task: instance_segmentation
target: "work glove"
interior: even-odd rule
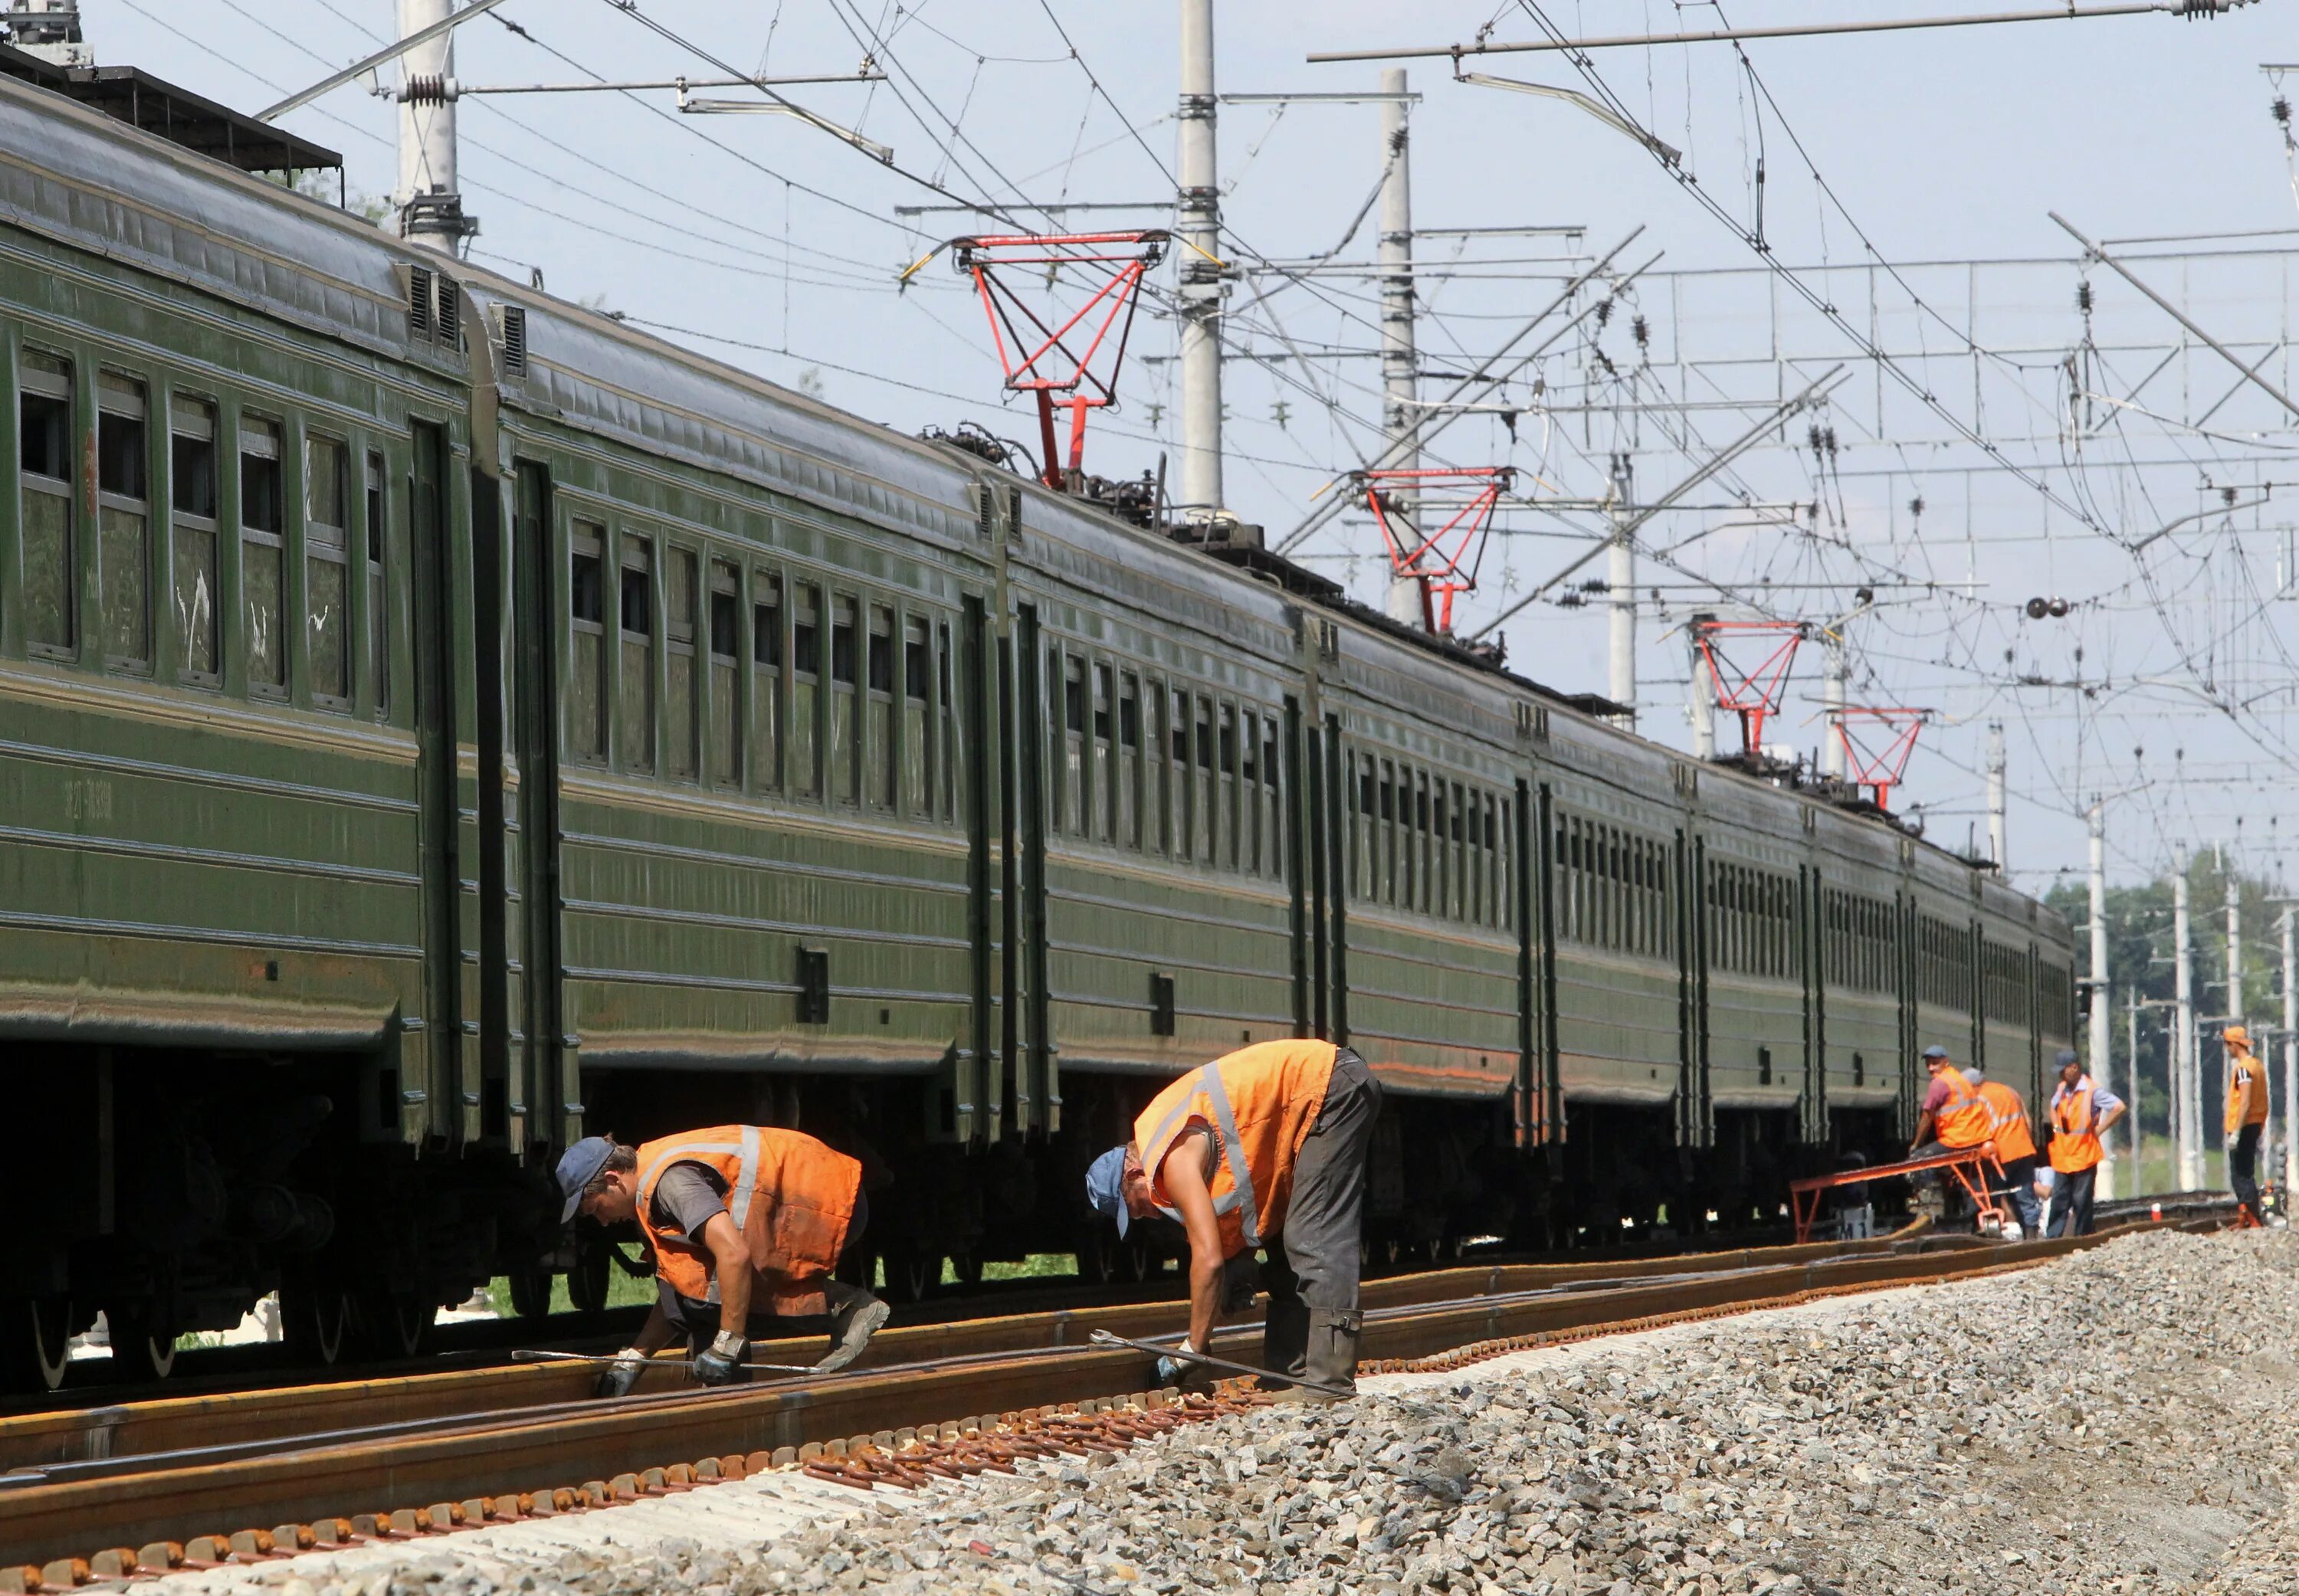
[[[744,1373],[743,1365],[748,1348],[747,1339],[735,1333],[722,1330],[705,1351],[694,1360],[693,1374],[697,1382],[707,1386],[720,1386],[735,1383]]]
[[[1219,1310],[1224,1315],[1240,1314],[1250,1309],[1260,1286],[1260,1271],[1251,1253],[1246,1251],[1230,1258],[1224,1264]]]
[[[612,1362],[601,1371],[594,1383],[594,1395],[602,1398],[618,1398],[630,1393],[644,1369],[648,1360],[646,1354],[635,1348],[625,1348],[617,1353]]]
[[[1157,1377],[1160,1386],[1179,1386],[1204,1371],[1205,1366],[1197,1360],[1197,1349],[1185,1338],[1173,1353],[1161,1356],[1157,1362]]]

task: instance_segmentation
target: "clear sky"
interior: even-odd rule
[[[1614,451],[1630,454],[1638,499],[1655,499],[1801,385],[1847,363],[1825,409],[1789,421],[1642,532],[1639,707],[1649,734],[1687,747],[1685,619],[1697,609],[1829,621],[1870,585],[1877,608],[1849,624],[1855,700],[1933,709],[1896,806],[1919,804],[1936,839],[1985,842],[1981,772],[1988,722],[2007,727],[2012,866],[2033,888],[2082,863],[2088,796],[2108,791],[2114,873],[2156,871],[2174,841],[2235,842],[2255,870],[2278,872],[2299,758],[2294,417],[2103,267],[2083,269],[2053,212],[2114,245],[2148,283],[2289,393],[2290,247],[2299,237],[2299,189],[2262,63],[2299,59],[2288,0],[2205,21],[2151,15],[1893,35],[1592,52],[1587,76],[1558,54],[1491,54],[1470,69],[1603,95],[1682,154],[1683,182],[1639,144],[1565,103],[1453,83],[1446,60],[1410,62],[1416,227],[1577,227],[1579,236],[1423,237],[1423,371],[1462,371],[1635,228],[1613,272],[1552,321],[1613,300],[1431,447],[1442,464],[1515,464],[1532,505],[1509,509],[1460,618],[1473,632],[1589,548]],[[971,418],[1027,438],[1025,412],[1001,398],[978,306],[940,260],[898,292],[899,269],[981,219],[896,209],[988,197],[1002,205],[1169,201],[1174,188],[1176,9],[1042,0],[759,0],[744,6],[637,0],[667,38],[611,0],[512,0],[459,33],[457,76],[477,86],[705,75],[852,73],[868,54],[888,79],[784,91],[894,151],[892,167],[790,118],[678,115],[671,92],[467,98],[460,157],[479,261],[525,275],[903,430]],[[1346,237],[1383,161],[1372,106],[1224,106],[1219,150],[1235,287],[1227,392],[1230,507],[1281,534],[1377,439],[1376,284],[1350,271],[1268,273],[1259,262],[1371,260],[1373,222]],[[1371,88],[1379,64],[1308,65],[1310,51],[1518,39],[1806,21],[1846,14],[1819,4],[1304,6],[1217,3],[1218,87],[1229,93]],[[252,111],[364,54],[396,27],[388,0],[81,0],[94,49]],[[1175,434],[1169,322],[1153,314],[1120,385],[1125,404],[1089,434],[1088,467],[1120,476],[1151,469]],[[1540,601],[1506,624],[1511,665],[1568,691],[1606,690],[1603,611]],[[355,190],[391,190],[397,107],[351,86],[288,120],[344,153]],[[1347,515],[1299,551],[1376,603],[1384,577],[1377,531]],[[1789,689],[1780,740],[1816,748],[1819,649],[1806,648]],[[1948,14],[1950,0],[1896,0],[1856,15]],[[2030,597],[2067,599],[2065,618],[2027,619]],[[1159,225],[1148,211],[1091,214],[1097,225]]]

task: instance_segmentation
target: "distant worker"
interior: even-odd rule
[[[2023,1235],[2032,1237],[2042,1234],[2042,1209],[2034,1191],[2038,1157],[2026,1104],[2017,1090],[2004,1083],[1987,1079],[1977,1086],[1978,1096],[1991,1115],[1990,1138],[2003,1176],[1990,1184],[1993,1194],[2008,1200]]]
[[[2265,1223],[2256,1177],[2258,1151],[2269,1116],[2269,1092],[2263,1066],[2253,1054],[2246,1027],[2237,1023],[2223,1030],[2227,1088],[2224,1127],[2228,1140],[2227,1164],[2229,1184],[2240,1205],[2254,1223]]]
[[[2105,1155],[2102,1137],[2125,1113],[2125,1104],[2109,1090],[2095,1084],[2072,1050],[2058,1051],[2059,1081],[2050,1104],[2051,1142],[2046,1153],[2055,1175],[2044,1230],[2048,1236],[2090,1235],[2093,1228],[2093,1194],[2097,1166]]]
[[[605,1136],[583,1138],[568,1150],[556,1168],[565,1223],[580,1212],[603,1226],[635,1220],[656,1261],[659,1301],[637,1336],[599,1378],[598,1394],[619,1397],[633,1389],[651,1354],[683,1332],[687,1337],[696,1380],[708,1386],[743,1381],[751,1340],[773,1333],[782,1319],[828,1316],[831,1347],[815,1369],[828,1374],[851,1364],[889,1316],[889,1307],[867,1291],[833,1278],[833,1269],[867,1226],[859,1162],[796,1130],[721,1125],[626,1146]]]
[[[1183,1225],[1190,1245],[1190,1333],[1173,1360],[1178,1373],[1209,1346],[1218,1311],[1240,1311],[1252,1302],[1252,1253],[1266,1248],[1270,1301],[1265,1318],[1263,1368],[1320,1387],[1353,1390],[1360,1330],[1359,1258],[1368,1148],[1383,1094],[1378,1082],[1356,1052],[1318,1040],[1289,1039],[1247,1046],[1189,1073],[1162,1091],[1136,1120],[1133,1139],[1099,1157],[1086,1175],[1087,1199],[1125,1233],[1130,1221],[1162,1213]]]

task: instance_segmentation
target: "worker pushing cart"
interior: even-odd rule
[[[567,1150],[556,1170],[567,1221],[580,1213],[604,1226],[635,1220],[655,1257],[659,1300],[637,1336],[599,1377],[598,1394],[618,1397],[631,1391],[651,1354],[683,1333],[688,1339],[695,1380],[709,1386],[745,1380],[750,1341],[774,1332],[783,1319],[828,1316],[831,1347],[815,1371],[831,1373],[851,1363],[889,1317],[889,1307],[868,1292],[832,1278],[834,1268],[867,1226],[859,1162],[796,1130],[736,1125],[704,1129],[629,1146],[605,1137],[585,1137]]]
[[[1217,1316],[1250,1306],[1254,1289],[1253,1251],[1266,1248],[1269,1302],[1265,1319],[1263,1367],[1300,1383],[1287,1394],[1307,1396],[1352,1391],[1360,1332],[1359,1254],[1368,1147],[1382,1096],[1380,1085],[1354,1050],[1315,1040],[1289,1039],[1245,1047],[1189,1073],[1160,1093],[1136,1121],[1133,1139],[1103,1154],[1087,1172],[1087,1198],[1125,1234],[1130,1222],[1160,1213],[1183,1224],[1190,1243],[1191,1332],[1160,1373],[1169,1378],[1203,1375],[1191,1355],[1208,1348]]]

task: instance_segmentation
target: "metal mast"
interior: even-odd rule
[[[1823,711],[1822,773],[1840,782],[1846,777],[1845,751],[1838,731],[1846,700],[1847,641],[1844,633],[1848,622],[1833,628],[1824,641],[1822,691]]]
[[[2106,882],[2104,799],[2096,796],[2089,815],[2089,943],[2088,1069],[2097,1082],[2112,1087],[2108,944],[2105,906]],[[1991,840],[2002,865],[2000,814],[1992,798],[2000,790],[2002,765],[2002,732],[1998,725],[1991,740]],[[2135,1195],[2142,1188],[2135,1154],[2132,1172]],[[2135,1092],[2129,1111],[2136,1123],[2138,1099]],[[2104,1168],[2112,1172],[2112,1161]]]
[[[2196,1190],[2201,1181],[2201,1141],[2197,1121],[2199,1072],[2195,1068],[2195,1017],[2187,849],[2184,842],[2175,848],[2174,869],[2175,1012],[2171,1045],[2172,1104],[2178,1150],[2178,1188],[2182,1191]]]
[[[1409,156],[1409,112],[1406,70],[1393,68],[1382,71],[1381,113],[1383,156],[1378,257],[1382,270],[1381,307],[1385,464],[1394,469],[1418,468],[1421,457],[1415,442],[1421,419],[1417,405],[1415,318]],[[1423,623],[1421,583],[1407,575],[1392,574],[1385,609],[1390,618],[1415,627]],[[1420,507],[1416,495],[1395,495],[1394,509],[1409,528],[1419,530]]]
[[[453,34],[444,30],[437,37],[409,48],[401,57],[402,84],[398,140],[399,176],[396,201],[402,235],[412,243],[453,255],[463,240],[477,231],[477,222],[463,213],[457,171],[457,95],[453,78]],[[452,11],[452,0],[397,0],[398,26],[402,38],[445,21]]]
[[[1636,571],[1633,543],[1634,517],[1631,504],[1633,490],[1633,468],[1630,455],[1625,451],[1614,455],[1611,515],[1614,532],[1608,546],[1607,587],[1609,606],[1608,698],[1622,708],[1624,725],[1632,730],[1636,723],[1637,683],[1636,663]]]
[[[1216,172],[1216,98],[1215,89],[1213,0],[1181,0],[1178,230],[1187,245],[1179,265],[1182,448],[1178,508],[1185,518],[1208,520],[1224,505],[1222,452],[1221,310],[1225,287],[1221,269],[1220,214]]]
[[[2230,1023],[2240,1025],[2245,1023],[2245,995],[2243,983],[2240,874],[2232,860],[2224,866],[2224,897],[2226,918],[2226,980],[2227,1013]]]

